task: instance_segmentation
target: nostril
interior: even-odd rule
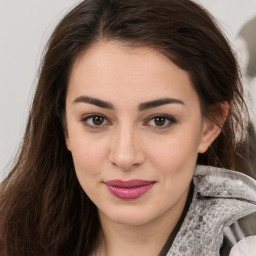
[[[120,154],[116,153],[111,155],[113,156],[110,159],[111,163],[123,170],[127,170],[131,168],[131,166],[135,165],[136,163],[135,158],[136,157],[130,154]]]
[[[122,170],[128,170],[133,167],[142,164],[144,161],[144,155],[142,151],[138,148],[137,149],[135,148],[130,149],[126,148],[126,150],[121,151],[119,147],[119,151],[118,149],[114,150],[111,151],[109,157],[109,161],[114,165]]]
[[[144,161],[144,157],[141,146],[143,144],[139,143],[139,138],[137,137],[136,136],[135,132],[134,127],[130,126],[127,128],[128,125],[122,125],[122,127],[119,127],[119,130],[116,130],[114,136],[112,137],[110,150],[109,157],[109,161],[116,166],[122,170],[128,170],[134,166],[136,166],[140,164]]]

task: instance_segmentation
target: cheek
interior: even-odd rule
[[[72,155],[76,171],[78,175],[93,175],[99,173],[101,169],[100,167],[106,159],[108,150],[107,147],[108,144],[106,138],[102,138],[98,139],[94,136],[89,136],[83,132],[78,131],[70,134],[70,148]]]
[[[157,165],[159,170],[165,170],[169,173],[171,170],[175,170],[181,168],[182,166],[186,167],[193,167],[196,162],[197,158],[197,151],[198,147],[199,139],[197,139],[197,134],[193,134],[193,137],[191,134],[187,135],[184,133],[180,134],[173,134],[163,140],[156,140],[152,141],[152,145],[148,151],[149,153],[150,151],[149,158],[155,163],[153,164]]]
[[[100,142],[96,140],[91,140],[85,137],[81,137],[76,135],[77,138],[73,137],[70,138],[71,147],[71,151],[75,168],[76,175],[79,182],[84,191],[89,197],[93,201],[101,196],[99,187],[101,183],[102,179],[102,171],[104,164],[106,160],[106,149],[104,145],[103,141]]]

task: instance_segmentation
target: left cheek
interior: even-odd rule
[[[184,165],[188,164],[189,165],[195,162],[197,158],[197,145],[192,141],[188,139],[190,138],[184,139],[185,138],[182,138],[178,139],[170,139],[168,145],[166,141],[165,140],[165,144],[159,145],[155,145],[153,148],[155,149],[151,154],[150,158],[156,160],[154,161],[164,169],[168,169],[168,165],[170,168],[176,166]]]

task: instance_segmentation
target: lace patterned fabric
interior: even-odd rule
[[[256,181],[253,179],[243,174],[232,171],[214,167],[204,166],[197,166],[193,180],[195,186],[192,202],[183,223],[172,244],[167,256],[219,256],[221,246],[223,242],[224,234],[224,228],[229,226],[237,220],[256,211]]]

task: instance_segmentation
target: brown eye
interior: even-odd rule
[[[99,126],[97,125],[102,125],[104,122],[104,118],[100,116],[94,116],[92,119],[93,124]]]
[[[166,118],[164,117],[158,117],[154,118],[155,125],[158,126],[164,126],[166,122]]]
[[[111,125],[111,122],[109,121],[103,116],[96,114],[90,114],[92,115],[88,115],[82,118],[81,119],[82,123],[88,127],[91,128],[106,128],[106,125]]]
[[[167,129],[171,126],[177,123],[176,119],[173,117],[169,115],[161,114],[157,114],[152,116],[144,123],[144,125],[149,126],[156,129]]]

